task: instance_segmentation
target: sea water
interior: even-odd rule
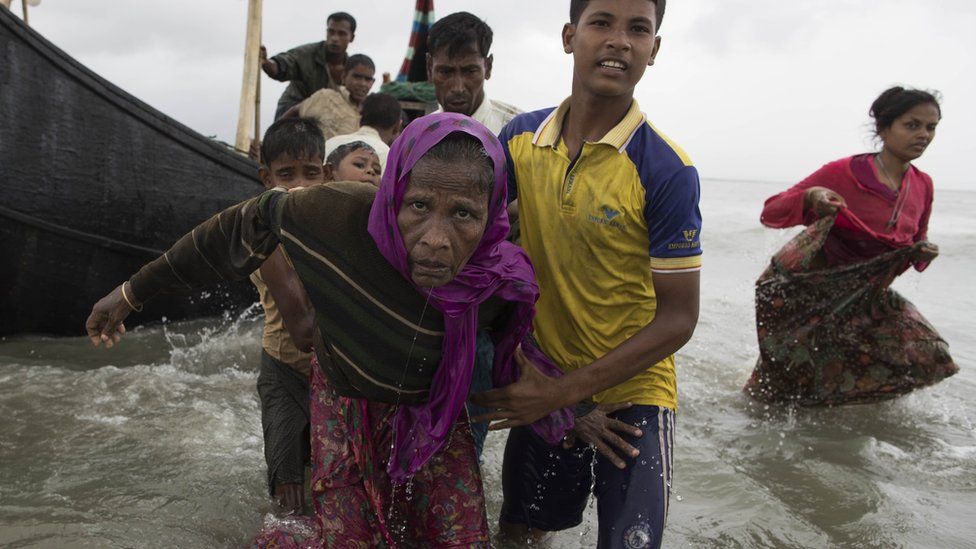
[[[906,272],[894,285],[941,331],[961,372],[943,383],[887,403],[827,409],[787,409],[756,404],[740,392],[757,358],[753,305],[754,282],[772,254],[795,232],[764,229],[757,223],[763,200],[785,186],[761,182],[703,181],[704,249],[701,318],[694,338],[677,356],[680,404],[677,416],[674,481],[664,547],[901,547],[976,548],[976,323],[976,294],[970,286],[976,268],[976,192],[937,191],[929,238],[941,247],[941,255],[924,273]],[[17,337],[0,341],[0,547],[237,547],[245,545],[272,509],[266,491],[259,406],[255,389],[259,359],[261,315],[253,308],[243,315],[135,329],[114,350],[93,349],[84,338]],[[495,523],[501,503],[500,470],[505,433],[490,434],[483,467],[491,523]],[[555,535],[550,547],[595,547],[595,505],[591,504],[580,527]]]

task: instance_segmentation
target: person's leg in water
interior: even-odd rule
[[[266,352],[262,351],[261,370],[256,384],[261,403],[265,456],[267,467],[269,493],[286,511],[301,513],[304,507],[304,469],[309,460],[308,382],[301,374],[290,367],[277,361]]]
[[[403,486],[393,486],[386,471],[392,440],[392,423],[395,407],[389,404],[341,397],[332,390],[313,361],[311,401],[313,444],[313,493],[317,520],[325,546],[385,547],[391,538],[399,547],[489,547],[487,519],[481,476],[466,414],[462,413],[444,446]]]
[[[627,467],[621,470],[602,455],[596,457],[594,493],[596,497],[599,528],[597,547],[601,549],[660,549],[667,516],[672,474],[672,455],[675,414],[672,410],[655,406],[636,405],[611,414],[614,418],[641,429],[642,436],[636,437],[623,433],[619,435],[641,452],[637,457],[623,457]]]
[[[580,442],[570,449],[551,445],[532,431],[530,426],[512,428],[506,444],[502,475],[504,500],[499,519],[499,541],[515,544],[537,543],[545,541],[551,533],[580,525],[592,488],[592,468],[594,453],[592,448]]]

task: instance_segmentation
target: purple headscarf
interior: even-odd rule
[[[493,377],[496,388],[516,382],[521,372],[513,357],[516,349],[523,342],[523,351],[547,376],[556,377],[562,373],[550,360],[527,341],[539,292],[532,266],[522,249],[506,241],[508,233],[506,160],[499,140],[485,127],[470,117],[452,113],[436,113],[414,120],[392,146],[386,167],[370,213],[368,229],[382,254],[406,280],[411,280],[407,251],[397,224],[397,217],[413,166],[433,147],[452,133],[460,132],[473,136],[481,142],[494,164],[494,183],[489,205],[488,220],[482,240],[467,263],[451,282],[430,292],[430,304],[444,315],[445,327],[441,361],[433,377],[427,404],[399,407],[394,418],[394,442],[388,471],[393,481],[402,481],[417,472],[444,444],[467,399],[474,367],[478,310],[481,303],[494,295],[515,304],[515,311],[505,330],[494,334],[495,354]],[[534,423],[532,428],[550,443],[557,444],[573,425],[571,413],[563,408]],[[417,288],[426,295],[428,289]]]

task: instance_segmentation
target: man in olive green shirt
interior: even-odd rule
[[[288,86],[278,102],[275,117],[276,121],[287,110],[310,96],[317,91],[324,88],[338,89],[338,83],[342,82],[347,56],[346,50],[355,37],[356,21],[349,13],[339,12],[330,15],[327,20],[326,41],[305,44],[268,59],[265,47],[261,47],[261,60],[262,68],[267,75],[279,81],[289,81]]]

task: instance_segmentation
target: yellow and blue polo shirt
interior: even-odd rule
[[[534,333],[543,351],[567,372],[589,364],[632,337],[655,317],[656,301],[652,279],[655,275],[701,270],[701,216],[699,208],[700,185],[697,171],[683,150],[651,126],[635,101],[622,121],[597,142],[586,142],[574,163],[560,134],[570,101],[558,107],[519,115],[504,128],[500,136],[509,162],[509,200],[518,199],[521,241],[535,267],[541,294],[534,323]],[[669,356],[626,382],[594,396],[596,402],[621,402],[677,408],[674,356]]]

